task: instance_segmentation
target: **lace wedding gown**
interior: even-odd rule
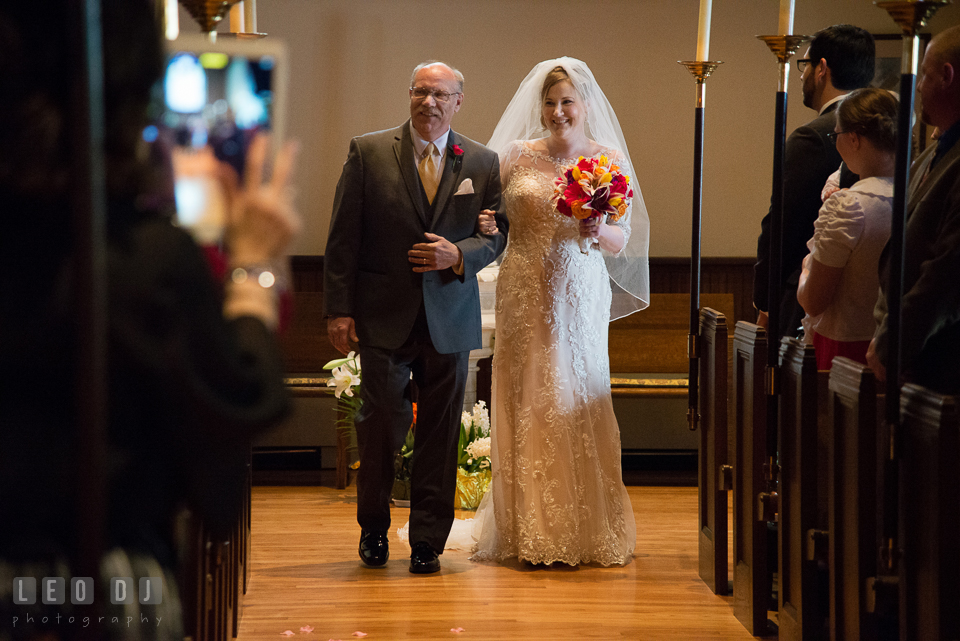
[[[579,237],[577,220],[557,214],[550,201],[559,167],[573,161],[557,161],[534,149],[530,143],[521,143],[504,167],[504,196],[510,223],[508,246],[500,269],[497,290],[493,396],[492,485],[479,509],[473,532],[478,541],[473,560],[499,560],[514,557],[534,563],[579,563],[622,564],[630,559],[636,543],[636,526],[629,497],[622,481],[619,430],[611,399],[607,340],[612,290],[601,251]]]

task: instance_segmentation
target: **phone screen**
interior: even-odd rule
[[[257,132],[273,130],[276,100],[278,55],[257,49],[254,43],[233,42],[231,47],[194,47],[177,49],[178,41],[171,45],[163,81],[163,105],[157,125],[159,132],[174,143],[175,194],[178,224],[189,229],[202,244],[216,243],[222,235],[225,218],[225,198],[211,168],[214,159],[229,164],[239,177],[243,176],[247,148]]]
[[[172,131],[177,145],[194,148],[210,146],[217,158],[230,164],[242,176],[245,151],[255,132],[271,129],[273,100],[273,73],[276,62],[272,55],[244,55],[213,51],[199,52],[181,51],[173,53],[167,64],[163,85],[164,109],[161,118],[161,126]]]

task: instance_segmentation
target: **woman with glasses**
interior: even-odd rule
[[[818,370],[830,370],[834,356],[844,356],[866,364],[866,350],[876,328],[873,312],[879,290],[878,265],[880,255],[890,235],[898,103],[890,92],[875,87],[852,91],[842,100],[837,111],[837,126],[829,136],[846,164],[861,179],[848,189],[825,189],[825,200],[814,226],[814,236],[806,243],[810,252],[804,260],[796,297],[806,313],[803,323],[806,341],[816,347]]]

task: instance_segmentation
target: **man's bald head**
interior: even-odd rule
[[[954,26],[936,35],[928,45],[921,68],[922,72],[917,88],[920,99],[922,119],[929,124],[934,125],[944,132],[960,120],[960,26]]]
[[[949,28],[938,34],[932,39],[928,46],[927,55],[934,54],[940,62],[951,64],[956,69],[960,69],[960,26],[955,26]]]

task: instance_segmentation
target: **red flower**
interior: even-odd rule
[[[459,146],[459,145],[455,144],[452,146],[452,150],[455,156],[462,156],[464,153],[463,149]]]

